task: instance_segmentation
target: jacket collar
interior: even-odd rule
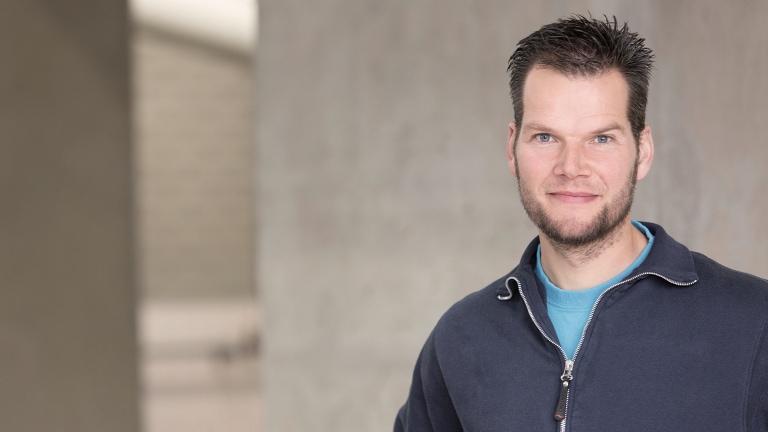
[[[675,240],[659,225],[647,222],[641,222],[655,237],[653,246],[647,258],[630,276],[645,273],[656,275],[673,285],[683,287],[692,285],[697,281],[698,277],[692,255],[689,249]],[[500,300],[510,299],[517,288],[516,284],[509,279],[514,278],[521,280],[534,280],[533,268],[536,264],[536,255],[539,244],[539,237],[535,237],[530,243],[523,254],[519,265],[505,278],[506,283],[499,286],[496,293]]]
[[[693,257],[691,251],[668,235],[664,229],[659,225],[647,222],[640,222],[648,228],[655,237],[654,244],[647,258],[636,271],[636,273],[642,273],[646,272],[658,274],[678,286],[686,286],[691,285],[699,279],[695,266]]]

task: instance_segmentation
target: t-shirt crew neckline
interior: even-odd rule
[[[547,296],[547,305],[548,313],[557,333],[561,347],[565,350],[568,357],[572,358],[584,327],[594,304],[601,294],[610,287],[620,282],[635,270],[647,257],[652,247],[654,236],[645,226],[633,219],[632,224],[648,238],[648,244],[634,261],[624,270],[609,280],[594,287],[583,290],[563,290],[552,283],[545,273],[541,264],[541,245],[537,251],[537,258],[535,273],[540,282],[544,285]]]

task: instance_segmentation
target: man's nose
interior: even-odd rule
[[[566,144],[562,148],[558,156],[557,163],[555,167],[555,174],[571,178],[588,175],[589,173],[589,164],[588,164],[584,153],[584,149],[579,146]]]

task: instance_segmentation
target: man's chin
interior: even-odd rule
[[[558,223],[550,223],[539,227],[540,231],[548,238],[556,243],[571,246],[577,246],[587,244],[600,239],[602,235],[600,225],[594,221],[589,222],[569,220]]]

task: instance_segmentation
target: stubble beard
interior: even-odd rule
[[[632,206],[637,180],[637,172],[638,168],[636,159],[633,169],[626,180],[625,184],[617,197],[605,205],[591,221],[583,222],[565,217],[556,221],[544,208],[527,185],[519,175],[520,171],[517,165],[518,181],[518,189],[522,205],[531,221],[536,225],[542,235],[548,239],[556,250],[565,255],[582,262],[590,260],[615,242],[619,236],[622,223],[628,216]]]

